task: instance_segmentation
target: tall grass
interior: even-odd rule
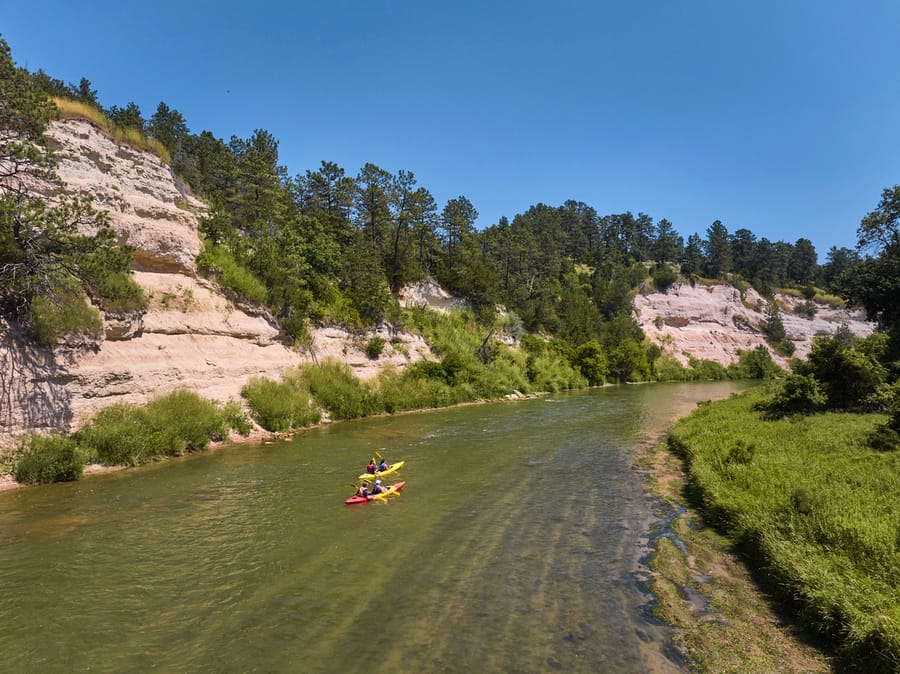
[[[828,414],[765,422],[753,407],[769,393],[758,389],[732,399],[703,406],[673,428],[668,443],[687,463],[691,492],[711,522],[726,530],[786,595],[802,605],[802,617],[815,628],[841,639],[845,652],[869,671],[899,671],[900,661],[900,452],[877,452],[867,446],[866,437],[886,418],[882,415]]]
[[[69,99],[54,97],[52,99],[57,108],[57,119],[61,120],[72,119],[83,119],[92,123],[100,129],[102,133],[118,144],[127,145],[138,150],[154,154],[165,164],[171,164],[171,155],[164,145],[156,139],[147,138],[140,130],[132,127],[121,127],[115,124],[100,110],[95,107]]]
[[[102,410],[75,435],[79,444],[94,454],[101,463],[112,465],[137,465],[164,456],[170,456],[206,448],[210,440],[221,440],[227,435],[229,428],[228,418],[217,404],[188,391],[177,391],[160,397],[143,406],[121,403],[112,405]]]
[[[327,410],[333,419],[353,419],[377,414],[385,411],[384,404],[375,388],[354,377],[347,364],[329,359],[318,365],[307,365],[301,366],[297,375],[299,380],[321,406]]]
[[[263,377],[254,377],[249,380],[242,389],[241,394],[247,401],[254,419],[264,429],[274,432],[284,432],[318,423],[321,418],[321,414],[306,391],[299,386],[295,378],[279,382]]]

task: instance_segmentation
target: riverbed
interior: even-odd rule
[[[672,672],[688,670],[672,643],[672,629],[651,618],[645,561],[657,505],[632,463],[636,450],[656,441],[675,418],[689,412],[699,400],[726,397],[746,385],[722,383],[609,387],[583,392],[337,424],[302,433],[291,441],[223,448],[206,454],[87,478],[80,482],[0,493],[0,641],[8,671],[62,671],[491,672]],[[405,460],[403,494],[384,503],[344,506],[359,475],[376,451],[390,461]]]

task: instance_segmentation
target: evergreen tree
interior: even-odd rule
[[[733,266],[733,270],[747,279],[751,279],[755,273],[755,265],[757,241],[755,236],[749,229],[741,228],[736,231],[732,236],[730,241]]]
[[[354,196],[354,202],[358,226],[360,230],[364,232],[374,253],[378,254],[384,247],[389,234],[391,218],[390,205],[392,198],[393,178],[388,172],[371,163],[367,163],[363,166],[356,179],[356,192]]]
[[[828,290],[842,294],[845,283],[843,276],[849,278],[853,271],[862,261],[858,253],[851,249],[844,247],[839,248],[832,246],[827,255],[827,260],[821,271],[823,284]]]
[[[652,246],[652,258],[658,262],[666,262],[679,263],[682,258],[684,247],[683,239],[675,230],[671,222],[664,218],[657,223],[656,234],[656,238]]]
[[[440,223],[442,239],[446,262],[447,277],[453,285],[453,277],[457,261],[463,243],[472,233],[478,214],[471,202],[464,195],[448,201],[441,214]]]
[[[792,248],[788,262],[788,275],[790,279],[799,285],[807,285],[812,283],[815,279],[817,268],[817,255],[814,247],[811,241],[805,238],[799,238]]]
[[[178,173],[182,172],[185,156],[185,142],[189,134],[187,125],[181,113],[168,107],[164,102],[160,102],[155,112],[147,123],[146,128],[148,135],[163,144],[170,154],[173,168]]]
[[[695,233],[688,237],[687,245],[685,246],[682,261],[682,269],[684,273],[689,276],[699,273],[702,269],[703,261],[703,243],[699,234]]]
[[[110,109],[106,111],[106,116],[116,125],[123,128],[131,128],[143,133],[146,122],[138,105],[132,101],[127,104],[125,108],[120,108],[114,105]]]
[[[707,239],[705,247],[704,267],[706,275],[715,278],[724,278],[725,274],[731,271],[732,265],[730,242],[726,227],[717,219],[707,230]]]

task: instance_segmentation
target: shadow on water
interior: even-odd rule
[[[8,666],[17,671],[184,671],[649,672],[687,671],[671,646],[671,630],[649,617],[645,561],[658,503],[645,493],[632,463],[634,449],[657,440],[674,418],[690,411],[698,400],[728,396],[737,386],[723,383],[609,388],[510,404],[500,403],[339,424],[301,434],[294,441],[256,447],[236,447],[145,468],[89,478],[79,483],[0,494],[0,640]],[[387,502],[344,507],[350,486],[375,450],[390,460],[406,460],[404,494]]]

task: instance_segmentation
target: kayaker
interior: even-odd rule
[[[387,464],[385,459],[381,457],[377,470],[379,472],[383,472],[389,469],[391,464]]]
[[[388,490],[382,484],[381,480],[379,479],[375,481],[375,485],[372,490],[371,495],[377,495],[385,492]]]
[[[374,457],[372,458],[371,458],[369,463],[366,468],[366,472],[372,474],[374,474],[376,470],[376,466]]]
[[[363,497],[368,499],[370,495],[369,486],[368,481],[363,481],[363,482],[356,492],[356,496]]]

